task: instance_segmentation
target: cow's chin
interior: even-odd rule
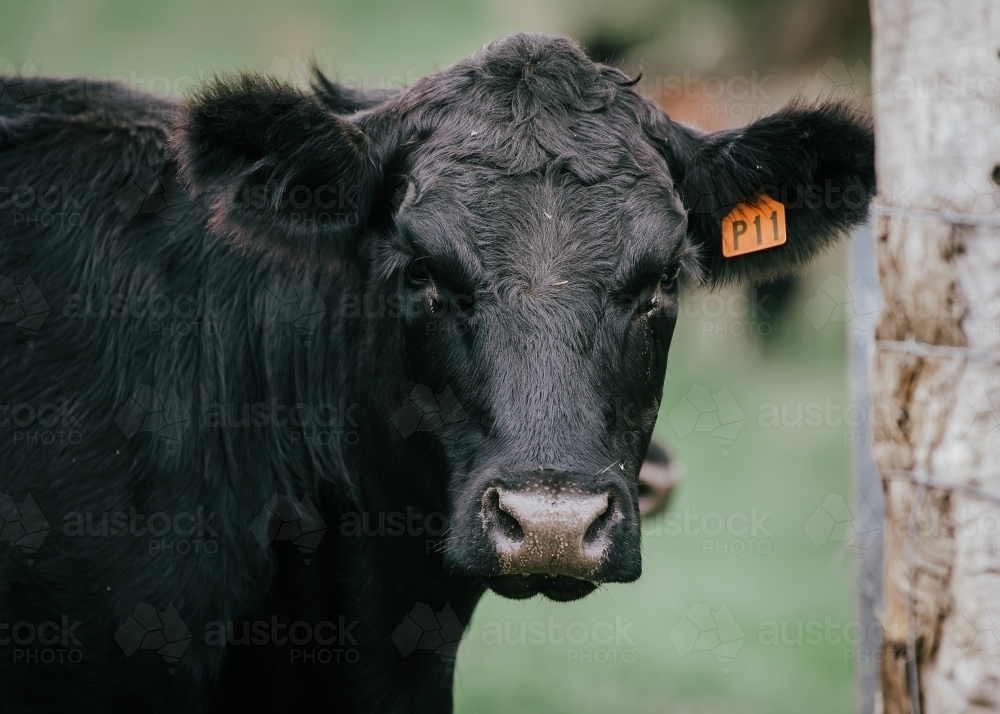
[[[489,578],[487,584],[492,591],[503,597],[519,600],[529,598],[540,593],[551,600],[563,602],[576,600],[585,597],[597,588],[596,583],[564,575],[552,576],[541,574],[508,575]]]

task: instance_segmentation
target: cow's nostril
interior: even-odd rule
[[[609,497],[608,506],[600,513],[596,517],[588,527],[584,534],[583,541],[584,546],[588,548],[592,547],[596,545],[604,546],[609,535],[609,531],[616,520],[615,515],[619,513],[613,498]]]
[[[516,517],[507,511],[501,502],[499,491],[495,488],[488,491],[485,498],[485,504],[489,514],[488,518],[493,521],[492,526],[510,541],[516,543],[522,542],[524,538],[524,532]]]

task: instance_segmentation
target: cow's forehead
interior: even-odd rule
[[[518,175],[507,175],[490,166],[455,161],[446,167],[435,161],[436,170],[414,170],[398,220],[421,254],[452,256],[471,272],[518,279],[525,284],[585,278],[606,283],[629,270],[628,262],[652,264],[654,271],[669,264],[682,239],[684,219],[668,183],[654,177],[625,173],[594,183],[585,183],[565,169],[564,161],[552,160],[540,170]]]
[[[593,63],[575,45],[550,38],[522,37],[499,43],[437,75],[422,80],[404,94],[395,110],[404,128],[408,189],[400,217],[416,237],[432,243],[427,252],[454,251],[457,244],[467,244],[460,252],[475,256],[487,271],[538,271],[541,266],[587,266],[590,273],[610,272],[630,253],[651,255],[650,262],[664,262],[680,239],[677,230],[684,218],[665,159],[644,126],[650,108],[620,71]]]
[[[562,39],[540,36],[516,36],[491,44],[475,55],[435,75],[423,78],[403,93],[392,106],[391,114],[419,162],[455,162],[492,167],[511,176],[542,170],[551,160],[561,160],[563,170],[590,184],[624,174],[657,174],[669,181],[665,160],[646,131],[656,107],[636,93],[631,79],[617,69],[594,63],[574,44]]]

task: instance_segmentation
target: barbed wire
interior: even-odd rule
[[[982,362],[994,364],[1000,364],[1000,351],[982,349],[959,346],[940,345],[922,342],[910,338],[906,340],[875,340],[876,349],[880,348],[888,350],[906,352],[921,357],[933,357],[958,358],[967,361]]]
[[[925,209],[903,208],[876,204],[872,204],[869,210],[869,218],[876,216],[934,218],[956,225],[979,225],[996,226],[1000,225],[1000,215],[966,213],[949,209]]]
[[[1000,505],[1000,494],[991,493],[974,485],[942,480],[929,475],[923,472],[899,470],[881,472],[884,479],[895,479],[906,480],[919,486],[932,489],[958,493],[968,497],[989,501]]]

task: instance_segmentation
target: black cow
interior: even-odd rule
[[[601,583],[636,581],[641,571],[636,478],[657,416],[680,282],[709,286],[774,278],[799,268],[865,217],[874,186],[872,129],[865,117],[844,104],[792,105],[743,129],[706,135],[673,122],[617,69],[591,62],[571,40],[515,34],[401,92],[376,97],[341,88],[317,73],[310,93],[253,73],[212,81],[184,104],[156,103],[112,84],[4,78],[0,106],[0,322],[0,436],[0,539],[0,684],[4,711],[448,711],[455,647],[485,589],[511,598],[580,599]],[[765,193],[786,206],[786,244],[724,259],[719,226],[737,203],[758,204]]]

